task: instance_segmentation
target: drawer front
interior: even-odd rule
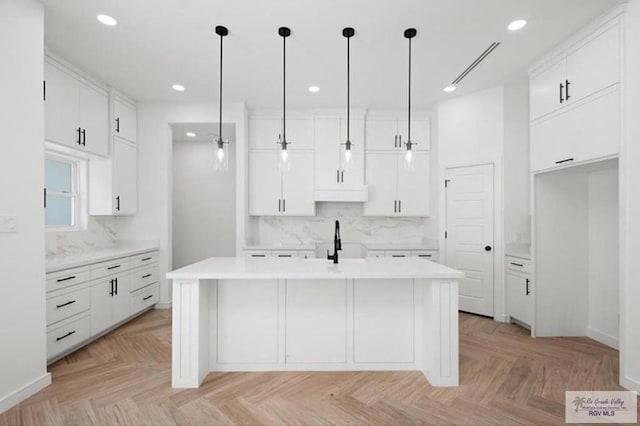
[[[245,255],[246,257],[255,258],[264,258],[271,257],[272,255],[271,251],[267,250],[245,250]]]
[[[73,286],[91,280],[90,268],[87,265],[86,267],[76,268],[50,273],[46,275],[46,291],[49,292]]]
[[[388,250],[386,251],[385,252],[385,257],[396,258],[404,258],[411,257],[411,253],[410,251],[400,250]]]
[[[82,343],[90,337],[90,320],[89,316],[86,316],[47,332],[47,358],[51,359]]]
[[[142,289],[136,292],[131,294],[130,305],[130,314],[133,315],[159,302],[159,285],[153,285]]]
[[[151,264],[158,263],[158,251],[153,251],[155,252],[144,253],[140,255],[133,256],[131,259],[131,267],[133,268],[141,266],[145,266]]]
[[[90,306],[90,291],[88,287],[80,290],[75,291],[47,299],[47,325],[49,325],[70,317],[84,311],[88,310]]]
[[[294,250],[276,250],[272,251],[272,257],[283,258],[297,258],[298,256],[298,252]]]
[[[506,264],[507,270],[527,274],[531,274],[531,265],[530,261],[513,257],[506,257]]]
[[[95,264],[91,266],[91,279],[95,279],[104,277],[121,273],[121,272],[131,268],[131,266],[129,258],[121,258]]]
[[[158,269],[156,265],[148,268],[140,269],[131,272],[130,291],[133,292],[137,290],[147,286],[158,281]]]

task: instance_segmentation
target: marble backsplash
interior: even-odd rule
[[[116,217],[106,216],[89,216],[86,230],[66,232],[45,232],[46,255],[55,255],[69,253],[79,253],[87,250],[112,246],[117,242],[117,230]]]
[[[426,238],[436,238],[428,234],[430,225],[429,218],[373,217],[363,217],[363,203],[318,203],[316,207],[316,216],[310,217],[251,217],[250,232],[247,239],[247,244],[306,244],[332,241],[334,229],[334,221],[339,218],[341,227],[341,237],[344,242],[379,243],[419,243]]]

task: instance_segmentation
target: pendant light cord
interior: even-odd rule
[[[408,136],[407,141],[411,144],[411,67],[412,55],[411,57],[412,52],[411,45],[413,39],[409,38],[409,58],[408,81]]]
[[[286,149],[286,37],[283,37],[283,139],[282,137],[283,143],[283,149]]]
[[[220,35],[220,70],[219,93],[219,141],[222,141],[222,93],[223,87],[222,83],[223,75],[222,77],[223,67],[223,35]]]
[[[350,142],[350,37],[347,37],[347,142]]]

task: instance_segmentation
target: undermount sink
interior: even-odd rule
[[[342,242],[342,250],[339,251],[339,259],[359,259],[364,260],[367,256],[367,247],[360,243],[356,243]],[[316,257],[319,259],[327,259],[327,251],[329,251],[332,255],[334,251],[334,246],[332,242],[326,243],[316,243]]]

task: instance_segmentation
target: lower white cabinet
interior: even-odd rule
[[[157,250],[131,256],[114,258],[47,273],[47,358],[50,363],[86,344],[106,331],[122,323],[159,302]]]
[[[244,252],[245,257],[256,258],[267,258],[271,257],[286,258],[301,258],[306,259],[315,258],[316,254],[315,250],[311,249],[298,249],[294,250],[280,249],[273,249],[269,250],[261,249],[256,250],[250,249],[245,249]]]
[[[515,257],[507,256],[505,268],[506,272],[507,313],[510,317],[530,327],[533,320],[533,283],[531,277],[531,265],[530,261]]]

